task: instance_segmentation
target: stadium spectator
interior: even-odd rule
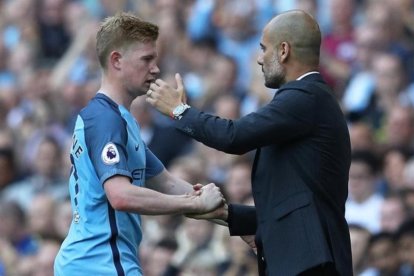
[[[69,194],[67,185],[67,181],[60,173],[61,150],[57,141],[50,137],[45,137],[40,143],[31,163],[32,167],[31,174],[27,177],[18,182],[10,184],[4,192],[4,198],[8,200],[16,200],[25,210],[29,209],[30,204],[35,196],[42,193],[47,193],[55,199],[58,200],[64,200]]]
[[[251,173],[252,162],[247,158],[241,158],[233,163],[229,169],[226,181],[223,184],[223,192],[225,193],[227,201],[229,202],[241,204],[245,201],[250,198],[252,194],[251,181],[250,177]]]
[[[395,147],[404,148],[408,151],[414,151],[414,108],[410,106],[395,105],[391,109],[386,119],[385,126],[385,137],[383,144],[389,147]]]
[[[400,263],[399,262],[398,254],[395,254],[397,247],[395,243],[394,235],[391,233],[385,232],[381,232],[372,236],[369,240],[367,252],[367,267],[366,272],[361,275],[376,275],[389,276],[398,275]]]
[[[398,254],[400,261],[401,265],[399,275],[406,276],[414,274],[414,220],[411,219],[407,221],[398,229],[397,234],[397,238]]]
[[[390,193],[397,192],[405,188],[404,175],[404,170],[407,162],[413,155],[411,151],[403,147],[391,147],[386,149],[383,155],[382,168],[383,176],[381,185],[384,193]]]
[[[354,275],[358,275],[363,272],[366,268],[367,247],[371,234],[369,230],[364,227],[357,224],[350,223],[349,226],[351,245],[352,253],[353,267],[353,271]]]
[[[381,232],[386,232],[392,234],[394,234],[405,221],[408,220],[408,213],[404,202],[400,194],[394,193],[396,194],[391,194],[385,197],[381,207],[381,212],[380,210],[381,216],[380,222],[381,226]]]
[[[11,244],[16,251],[18,255],[22,257],[31,256],[35,255],[37,252],[39,247],[38,242],[34,236],[30,231],[28,227],[27,217],[25,212],[16,202],[8,201],[1,201],[0,204],[0,237]]]
[[[30,232],[34,235],[39,239],[43,240],[50,239],[56,239],[57,235],[54,222],[55,213],[57,208],[57,203],[54,199],[50,194],[45,193],[41,194],[35,195],[30,203],[30,207],[27,211],[28,225]]]
[[[372,152],[366,151],[356,152],[358,151],[352,153],[350,170],[349,171],[349,196],[346,202],[346,207],[345,216],[348,222],[354,224],[358,224],[368,229],[372,233],[376,233],[380,231],[380,208],[383,202],[383,196],[377,191],[378,165],[378,161],[376,157]]]
[[[330,14],[332,19],[329,32],[325,33],[322,40],[320,66],[321,73],[327,82],[333,89],[335,94],[338,99],[342,98],[344,87],[351,74],[351,65],[355,59],[356,49],[354,37],[354,24],[356,0],[331,0],[329,3]]]
[[[377,152],[378,150],[373,133],[372,129],[367,123],[363,122],[355,122],[350,124],[349,123],[349,128],[351,144],[351,147],[353,151],[368,151]]]

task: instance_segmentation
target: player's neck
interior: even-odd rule
[[[115,84],[117,83],[115,83],[103,78],[99,92],[104,94],[113,100],[114,102],[127,108],[129,108],[132,102],[126,94],[127,93],[122,93],[122,88]]]

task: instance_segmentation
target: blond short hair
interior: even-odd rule
[[[110,17],[106,18],[102,23],[96,37],[96,48],[97,54],[100,64],[103,69],[106,69],[107,65],[107,58],[110,52],[121,47],[126,47],[133,42],[143,42],[156,41],[159,33],[159,29],[156,25],[146,21],[141,20],[140,18],[130,13],[126,13],[122,12]]]

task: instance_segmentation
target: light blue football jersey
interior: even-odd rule
[[[72,164],[69,186],[73,215],[72,223],[68,234],[55,260],[55,276],[100,275],[142,275],[138,257],[138,249],[142,236],[140,216],[134,213],[117,211],[112,208],[106,196],[103,185],[106,180],[115,175],[123,175],[129,177],[133,185],[144,186],[145,180],[159,174],[165,168],[162,164],[147,147],[141,139],[139,125],[129,111],[124,107],[117,104],[102,93],[98,93],[79,114],[76,121],[70,157]]]

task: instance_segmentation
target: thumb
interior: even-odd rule
[[[177,90],[181,95],[181,99],[183,103],[186,103],[187,101],[186,92],[185,94],[184,88],[184,84],[181,76],[178,72],[177,74],[176,72],[175,77],[177,85]]]

